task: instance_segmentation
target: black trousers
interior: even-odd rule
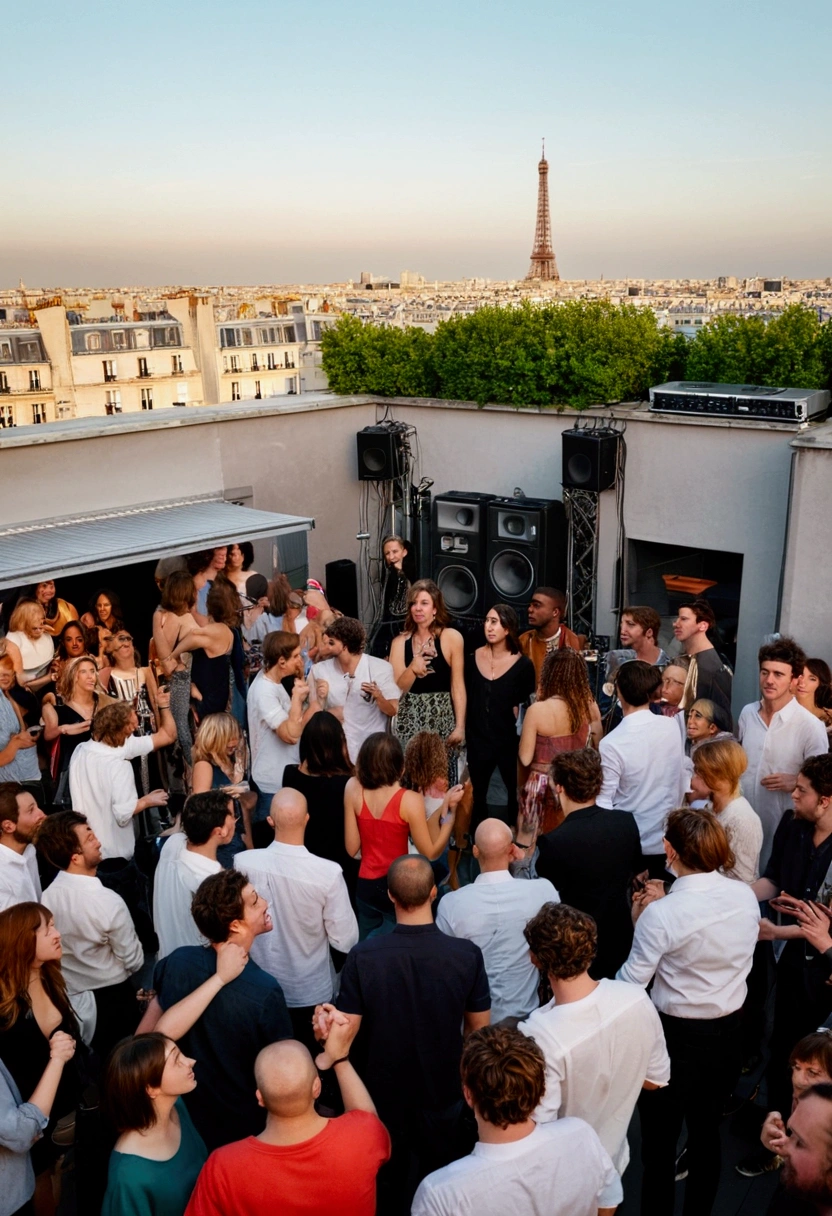
[[[822,1025],[832,1010],[832,989],[813,975],[797,956],[793,944],[789,942],[776,967],[774,1015],[769,1057],[766,1073],[769,1110],[790,1111],[792,1099],[791,1072],[788,1061],[792,1050],[802,1038]]]
[[[98,865],[97,876],[103,885],[119,894],[126,904],[138,936],[146,952],[155,953],[158,949],[158,941],[152,921],[150,882],[136,862],[135,858],[107,858]]]
[[[440,1111],[408,1110],[407,1095],[402,1095],[402,1107],[393,1112],[379,1109],[379,1115],[391,1135],[391,1158],[379,1172],[377,1187],[377,1216],[409,1216],[412,1200],[419,1183],[425,1176],[470,1153],[477,1140],[476,1124],[472,1113],[462,1100]]]
[[[740,1072],[741,1058],[740,1015],[740,1011],[715,1019],[684,1019],[661,1014],[671,1067],[671,1083],[663,1089],[641,1092],[638,1104],[641,1123],[643,1176],[641,1210],[643,1216],[673,1216],[675,1201],[675,1169],[676,1149],[683,1123],[687,1125],[687,1142],[689,1175],[685,1185],[684,1216],[709,1216],[717,1192],[721,1167],[720,1126],[724,1101],[732,1091]]]
[[[508,792],[508,801],[504,812],[502,808],[497,809],[497,816],[514,828],[517,820],[517,739],[512,739],[510,747],[496,747],[489,749],[468,743],[468,769],[473,788],[473,806],[470,832],[472,836],[479,824],[489,816],[488,797],[489,783],[494,770],[498,769]]]
[[[136,998],[136,990],[128,979],[120,983],[94,990],[97,1011],[96,1028],[91,1045],[103,1063],[116,1043],[122,1039],[134,1034],[143,1010]]]

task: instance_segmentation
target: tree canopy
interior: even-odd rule
[[[759,317],[719,316],[689,340],[660,324],[651,309],[602,301],[581,300],[546,304],[522,303],[519,307],[489,306],[440,322],[434,335],[416,327],[400,328],[380,326],[345,315],[322,335],[323,367],[334,392],[440,398],[544,407],[571,406],[579,408],[644,397],[650,387],[672,378],[819,388],[829,385],[832,368],[832,328],[813,311],[795,304],[768,322]]]

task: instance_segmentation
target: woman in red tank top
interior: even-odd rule
[[[403,748],[396,737],[382,733],[369,735],[362,745],[356,763],[356,776],[348,782],[345,791],[345,842],[348,853],[353,857],[361,850],[361,860],[357,885],[357,907],[361,940],[374,933],[391,931],[395,926],[395,915],[387,894],[387,872],[393,860],[407,853],[409,837],[420,852],[431,861],[439,858],[447,845],[452,831],[455,807],[464,793],[461,785],[449,791],[447,813],[434,840],[428,827],[423,796],[417,792],[404,789],[401,784],[404,764]]]

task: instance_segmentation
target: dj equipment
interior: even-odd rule
[[[527,624],[527,609],[530,596],[536,586],[551,586],[561,589],[565,588],[567,543],[567,530],[563,502],[528,498],[496,498],[487,504],[487,568],[485,584],[485,611],[497,602],[514,606],[523,627]]]
[[[432,536],[433,577],[442,592],[449,611],[455,617],[484,615],[484,607],[487,505],[496,497],[487,493],[453,491],[435,497],[433,503]]]
[[[803,424],[826,415],[832,396],[828,390],[822,390],[682,381],[665,383],[649,390],[651,412],[745,418]]]
[[[366,427],[356,434],[357,445],[358,475],[359,480],[387,481],[396,479],[401,475],[398,434],[396,428],[381,425]]]
[[[565,488],[583,489],[594,492],[600,492],[613,488],[615,484],[621,436],[619,432],[606,428],[576,428],[562,433],[562,483]]]

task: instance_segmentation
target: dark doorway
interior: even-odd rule
[[[673,641],[672,624],[680,605],[700,595],[709,601],[716,617],[718,636],[712,638],[713,643],[733,667],[735,662],[743,563],[743,554],[632,540],[628,540],[628,603],[650,605],[662,616],[663,624],[660,641],[665,648]],[[674,587],[673,579],[684,580]]]

